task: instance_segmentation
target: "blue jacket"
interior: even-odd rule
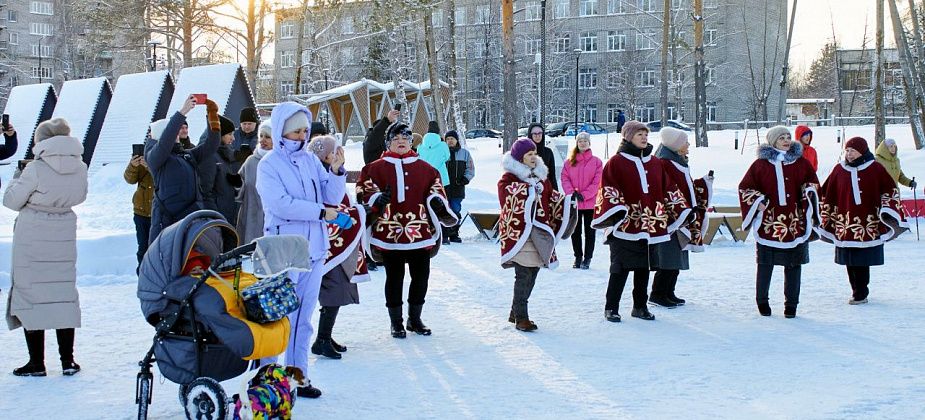
[[[272,110],[271,118],[273,149],[259,161],[257,171],[256,188],[260,197],[265,216],[264,223],[264,235],[295,234],[308,238],[310,256],[313,261],[325,260],[329,246],[327,225],[323,218],[324,203],[338,205],[346,192],[346,172],[342,167],[339,174],[333,174],[325,168],[315,154],[308,151],[306,146],[295,152],[288,152],[284,147],[282,132],[286,119],[299,112],[305,113],[311,122],[311,114],[307,108],[293,102],[286,102],[278,105]]]
[[[202,209],[203,205],[197,173],[198,162],[216,154],[220,143],[220,133],[208,130],[206,139],[194,148],[186,150],[176,141],[181,125],[187,120],[183,114],[176,112],[170,119],[158,140],[148,138],[145,144],[145,159],[154,181],[155,192],[152,207],[152,215],[149,243],[153,241],[164,228],[182,219],[194,211]]]
[[[423,140],[417,151],[420,158],[436,169],[440,173],[442,185],[446,186],[449,182],[449,177],[446,164],[449,160],[450,156],[449,148],[446,143],[442,141],[439,135],[434,133],[428,133],[424,135]]]

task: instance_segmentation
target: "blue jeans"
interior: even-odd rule
[[[448,199],[451,210],[459,217],[461,216],[461,204],[463,200],[463,198],[450,198]]]

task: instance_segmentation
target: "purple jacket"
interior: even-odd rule
[[[591,148],[576,155],[576,163],[574,167],[568,159],[563,164],[561,175],[563,191],[566,195],[570,195],[577,190],[582,195],[584,199],[578,203],[578,210],[585,210],[594,209],[597,194],[601,181],[603,164],[601,160],[592,154]]]

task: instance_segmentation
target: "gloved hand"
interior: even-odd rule
[[[911,180],[909,186],[912,190],[913,189],[917,188],[917,182],[915,180]]]
[[[219,117],[219,109],[216,103],[210,99],[206,99],[206,103],[207,119],[209,127],[211,131],[220,132],[221,130],[221,123]]]
[[[385,206],[390,203],[391,197],[391,186],[387,186],[381,193],[379,197],[374,201],[373,206],[380,210],[384,209]]]
[[[326,220],[327,223],[336,225],[343,229],[349,229],[353,226],[353,222],[349,215],[345,213],[338,212],[338,214],[336,218],[332,220]]]
[[[572,193],[572,198],[576,199],[579,202],[585,201],[583,195],[577,190]]]
[[[466,177],[462,177],[459,183],[462,185],[468,185],[470,182],[471,181],[467,178]]]
[[[243,181],[242,176],[236,173],[230,173],[226,174],[226,181],[233,187],[238,188],[239,188],[243,186]]]

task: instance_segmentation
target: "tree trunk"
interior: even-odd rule
[[[304,21],[306,17],[308,9],[308,0],[302,0],[300,12],[300,19],[297,20],[298,24],[296,51],[296,67],[294,85],[294,93],[297,95],[306,93],[301,91],[302,79],[304,66],[302,66],[303,61],[304,47],[305,26]]]
[[[875,105],[874,109],[875,117],[875,142],[878,146],[885,138],[885,118],[883,102],[883,84],[884,80],[883,73],[883,57],[884,35],[884,15],[883,0],[876,0],[876,47],[874,88],[875,94]]]
[[[703,37],[704,31],[703,0],[694,0],[694,6],[693,17],[694,21],[695,65],[695,143],[697,147],[707,147],[709,144],[707,135],[706,114],[707,116],[706,101],[706,87]]]
[[[779,124],[784,122],[784,117],[786,110],[786,101],[788,94],[788,87],[787,85],[789,69],[789,57],[792,41],[798,0],[793,0],[792,12],[791,13],[789,27],[783,60],[781,76],[777,117],[777,121]]]
[[[503,84],[504,88],[503,99],[503,113],[504,117],[503,134],[503,151],[509,151],[517,132],[518,121],[516,110],[517,106],[516,99],[516,84],[514,62],[513,0],[502,0],[502,34]]]
[[[194,6],[191,2],[188,1],[183,3],[183,17],[182,21],[183,43],[183,68],[192,66],[192,54],[193,46],[192,48],[193,32],[193,20],[192,18]]]
[[[925,106],[923,102],[922,86],[916,77],[917,71],[916,64],[908,44],[901,18],[895,0],[889,0],[894,35],[900,59],[904,82],[906,103],[912,128],[914,141],[917,150],[922,149],[925,136],[925,120],[923,120],[923,110]],[[877,146],[882,141],[882,137],[877,138]]]
[[[669,118],[668,111],[668,49],[670,44],[671,6],[671,0],[664,0],[663,5],[663,20],[661,54],[661,81],[660,85],[661,91],[661,126],[665,127]]]
[[[925,46],[923,46],[922,36],[920,27],[919,16],[914,0],[909,0],[910,14],[913,26],[913,43],[918,61],[925,59]],[[915,73],[918,78],[919,84],[921,87],[925,81],[925,66],[919,66],[918,71]]]
[[[452,117],[448,123],[453,129],[460,131],[459,135],[464,138],[465,124],[459,104],[461,96],[458,91],[459,88],[457,76],[457,63],[455,33],[455,0],[446,0],[445,5],[445,13],[447,17],[448,45],[447,64],[448,82],[450,86],[450,108],[452,113]]]
[[[547,32],[547,0],[541,0],[541,23],[540,75],[538,83],[539,93],[538,97],[539,107],[539,111],[538,122],[545,127],[545,118],[547,105],[546,100],[547,91],[546,87],[547,69],[547,55],[548,51]]]
[[[424,21],[425,41],[429,76],[431,84],[431,97],[435,114],[434,119],[437,123],[439,127],[441,135],[446,132],[446,125],[443,101],[441,96],[442,86],[439,76],[433,24],[432,6],[424,6]]]

